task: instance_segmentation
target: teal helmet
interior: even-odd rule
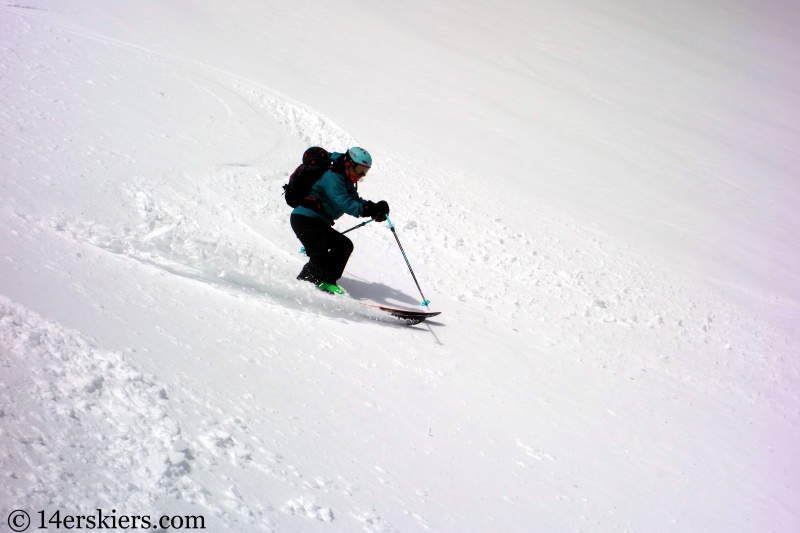
[[[372,159],[370,154],[365,149],[358,147],[353,147],[348,150],[347,154],[350,161],[351,161],[355,164],[363,166],[369,168],[372,166]]]

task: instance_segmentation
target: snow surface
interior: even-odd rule
[[[800,373],[797,326],[800,315],[800,187],[797,180],[800,107],[800,9],[792,2],[626,2],[342,1],[332,2],[30,0],[0,5],[0,509],[87,514],[98,508],[130,514],[204,514],[212,531],[781,531],[800,531]],[[372,151],[377,164],[361,186],[363,197],[389,200],[400,238],[437,318],[410,328],[357,300],[414,308],[421,300],[387,225],[372,223],[352,233],[356,248],[341,284],[354,298],[331,298],[294,279],[303,263],[280,188],[311,143],[340,150],[357,143]],[[337,229],[358,223],[344,216]]]

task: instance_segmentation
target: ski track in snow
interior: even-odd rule
[[[767,323],[664,267],[536,206],[502,205],[472,194],[458,184],[468,178],[397,153],[380,158],[361,193],[367,198],[389,198],[398,233],[428,297],[446,313],[439,320],[450,328],[474,327],[468,317],[480,317],[481,326],[522,338],[529,348],[633,379],[647,371],[671,376],[709,392],[730,391],[781,412],[798,406],[797,376],[790,362],[794,347]],[[397,530],[352,495],[358,489],[347,479],[330,480],[285,463],[284,452],[263,438],[268,420],[287,432],[293,425],[291,414],[256,412],[245,395],[224,414],[213,407],[231,400],[180,376],[167,385],[139,372],[126,355],[93,347],[91,340],[0,296],[0,352],[6,376],[0,389],[2,426],[3,514],[11,509],[47,507],[89,511],[99,507],[156,513],[166,498],[206,508],[233,529],[240,521],[270,529],[287,517],[334,523],[346,515],[368,532],[389,532]],[[292,142],[278,145],[245,165],[215,165],[193,175],[130,175],[108,196],[121,199],[119,218],[104,214],[105,224],[79,211],[44,212],[4,194],[1,214],[8,227],[36,228],[78,244],[85,243],[178,276],[294,312],[288,319],[299,322],[308,310],[324,317],[374,323],[381,318],[351,301],[336,302],[293,280],[304,260],[287,224],[288,210],[279,192],[304,145],[315,144],[341,150],[357,142],[332,121],[262,86],[231,75],[139,50],[165,76],[175,71],[220,102],[231,122],[243,103],[278,122]],[[373,223],[352,236],[358,248],[341,284],[355,295],[386,294],[408,306],[419,301],[389,231]],[[35,80],[40,76],[75,82],[69,66],[43,56],[37,62],[20,56],[12,47],[2,49],[2,69],[16,74],[0,79],[0,89],[21,95],[0,119],[4,131],[60,120],[59,108],[69,107],[69,98],[45,101]],[[230,473],[227,493],[212,497],[201,481],[226,469],[255,469],[280,486],[286,497],[269,502],[253,500]],[[69,63],[91,62],[60,32],[23,18],[4,18],[5,30],[21,44],[37,39],[61,44],[59,57]],[[135,156],[95,147],[73,147],[78,169],[84,162],[110,169]],[[63,154],[71,140],[40,139],[45,145],[34,149],[19,143],[12,165],[23,166],[27,158]],[[554,454],[517,439],[522,454],[536,461],[554,461]],[[435,381],[436,372],[396,358],[396,366]],[[201,413],[202,427],[183,428],[176,420],[192,411]],[[524,226],[512,215],[514,209],[527,209]],[[421,515],[412,516],[420,529],[431,529]],[[23,88],[11,87],[22,74],[30,80]],[[36,180],[59,180],[58,176],[36,176]],[[339,229],[356,222],[346,217]]]

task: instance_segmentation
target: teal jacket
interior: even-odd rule
[[[314,184],[309,195],[318,201],[322,209],[318,211],[302,206],[295,207],[291,214],[317,218],[333,226],[337,219],[346,213],[354,217],[362,217],[365,200],[358,195],[356,185],[348,180],[340,164],[342,154],[334,152],[330,155],[334,162],[333,168],[329,170]]]

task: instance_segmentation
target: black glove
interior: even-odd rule
[[[387,202],[382,200],[377,203],[366,201],[363,208],[363,216],[371,217],[375,219],[376,221],[381,222],[386,220],[386,216],[389,212],[389,207]]]
[[[387,202],[382,200],[376,204],[376,210],[378,214],[373,218],[378,222],[382,222],[386,220],[386,216],[388,215],[390,210]]]

